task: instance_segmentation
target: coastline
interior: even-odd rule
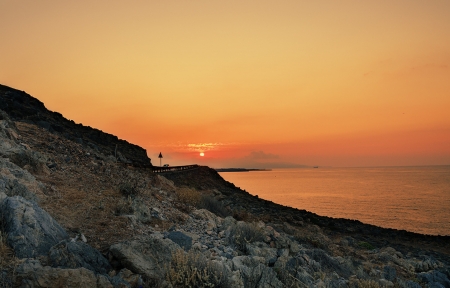
[[[413,167],[397,168],[374,167],[352,168],[330,168],[319,171],[311,169],[285,169],[275,170],[265,175],[251,174],[247,175],[231,174],[220,174],[226,180],[260,198],[284,205],[313,212],[319,215],[328,217],[358,220],[365,223],[385,228],[398,229],[429,235],[450,235],[450,223],[446,221],[450,216],[450,211],[446,209],[445,205],[450,199],[450,195],[446,192],[449,178],[450,167],[435,166],[431,167]],[[431,181],[433,185],[429,187],[425,184]]]
[[[215,170],[208,167],[202,166],[199,171],[191,171],[182,174],[170,173],[164,176],[176,184],[201,190],[214,189],[220,190],[227,198],[223,200],[234,209],[241,209],[252,215],[256,218],[267,219],[276,224],[289,223],[301,223],[300,225],[307,223],[318,226],[324,233],[330,237],[343,237],[346,235],[350,235],[359,241],[369,241],[375,245],[382,246],[389,245],[401,251],[405,251],[412,248],[418,253],[424,249],[431,250],[437,253],[435,256],[446,261],[450,264],[450,236],[432,235],[422,234],[399,229],[385,228],[370,224],[366,224],[358,220],[331,217],[318,215],[312,212],[275,203],[269,200],[265,200],[253,195],[229,182],[222,178]]]
[[[265,169],[247,168],[211,168],[213,169],[217,172],[251,172],[268,171],[272,171],[272,169]]]

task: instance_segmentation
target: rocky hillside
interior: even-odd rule
[[[116,161],[111,152],[88,144],[89,138],[81,141],[38,124],[39,120],[31,120],[0,111],[0,287],[450,287],[450,237],[429,236],[366,225],[357,221],[322,217],[306,211],[285,207],[255,197],[225,181],[213,170],[207,167],[157,175],[141,165],[128,165]],[[27,110],[12,100],[7,105],[17,111]],[[64,127],[63,123],[45,118],[47,123]]]
[[[146,153],[145,149],[124,140],[120,140],[117,136],[112,135],[91,127],[76,123],[63,117],[60,113],[49,111],[42,102],[26,93],[0,84],[0,109],[6,112],[12,120],[34,124],[41,127],[54,134],[56,134],[83,145],[88,146],[108,156],[116,157],[119,161],[124,162],[139,164],[146,166],[151,166],[151,162]]]

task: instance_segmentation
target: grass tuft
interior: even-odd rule
[[[198,252],[192,250],[186,253],[182,250],[178,250],[172,254],[172,260],[166,270],[166,280],[174,287],[232,287],[229,280],[231,277],[231,272],[224,265],[208,260],[205,256]]]

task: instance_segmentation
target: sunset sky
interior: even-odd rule
[[[153,163],[159,165],[158,153],[163,152],[163,162],[171,165],[200,164],[215,167],[277,168],[304,165],[335,166],[423,165],[450,164],[450,0],[306,1],[295,0],[279,1],[248,0],[230,1],[113,1],[34,1],[0,0],[0,83],[26,92],[42,101],[48,109],[62,113],[66,118],[97,128],[145,148]]]

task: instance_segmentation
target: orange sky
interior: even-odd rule
[[[197,163],[217,167],[292,167],[299,165],[353,166],[450,164],[450,0],[308,1],[110,1],[26,1],[0,0],[0,83],[25,91],[41,100],[51,110],[61,112],[65,117],[119,136],[146,149],[154,164],[159,164],[157,154],[162,151],[165,164],[178,165]]]

